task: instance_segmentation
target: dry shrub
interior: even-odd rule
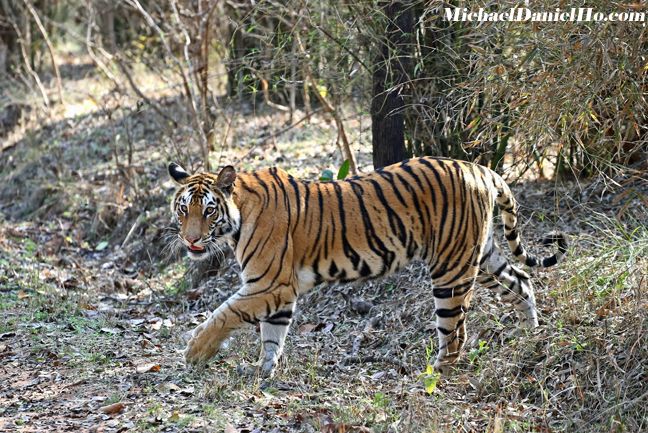
[[[605,216],[592,212],[592,235],[584,234],[578,238],[569,260],[561,268],[560,285],[538,295],[544,298],[541,304],[547,305],[542,312],[540,329],[527,335],[505,342],[499,350],[481,359],[478,374],[481,401],[494,404],[517,401],[528,411],[525,417],[528,427],[547,428],[552,431],[641,431],[646,419],[646,395],[645,382],[648,365],[647,323],[645,312],[648,307],[648,233],[645,226],[634,224],[630,229]]]
[[[512,154],[514,164],[537,164],[539,169],[547,160],[562,174],[589,175],[611,171],[615,165],[631,166],[645,158],[648,139],[646,87],[646,28],[635,22],[582,23],[560,22],[539,23],[521,22],[475,23],[465,22],[449,23],[442,18],[443,10],[440,4],[432,3],[424,8],[420,15],[416,49],[418,62],[412,81],[412,102],[407,115],[414,151],[475,159],[498,167],[507,151]],[[464,1],[456,5],[476,11],[480,6],[492,11],[504,11],[520,2]],[[627,2],[587,2],[596,11],[609,12],[628,11]],[[542,1],[531,4],[532,11],[552,11],[558,6],[569,7],[552,1]],[[511,137],[516,139],[516,146],[509,146]]]

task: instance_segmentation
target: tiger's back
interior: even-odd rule
[[[249,270],[250,256],[259,252],[247,246],[259,241],[263,244],[277,245],[278,241],[292,248],[292,266],[304,276],[310,275],[315,284],[325,281],[345,281],[382,276],[394,272],[413,260],[419,259],[431,262],[433,274],[447,273],[448,263],[475,262],[493,212],[495,186],[492,172],[474,164],[444,159],[423,158],[387,167],[364,176],[330,182],[305,182],[294,179],[282,170],[270,169],[239,175],[233,198],[238,201],[243,222],[252,221],[249,232],[242,231],[237,254],[240,263],[245,264],[243,271],[252,275],[263,273],[265,269]],[[276,266],[285,265],[285,257],[277,257]],[[254,202],[247,201],[251,193],[255,198]],[[285,234],[280,240],[278,233]]]
[[[261,361],[263,371],[271,375],[281,352],[298,296],[323,281],[349,281],[386,275],[419,258],[429,265],[434,288],[432,294],[436,307],[439,348],[436,367],[444,367],[455,361],[465,340],[465,313],[468,308],[473,286],[476,281],[497,292],[514,305],[525,326],[537,326],[535,302],[528,274],[508,262],[493,240],[493,209],[496,203],[502,210],[506,236],[516,259],[530,265],[549,265],[558,261],[565,249],[564,237],[550,239],[559,243],[559,253],[542,261],[529,256],[521,244],[517,230],[516,205],[508,187],[497,174],[479,165],[447,159],[417,158],[387,167],[366,175],[333,182],[307,182],[298,180],[275,168],[239,174],[220,197],[228,214],[237,215],[226,222],[233,228],[226,240],[232,245],[241,268],[242,288],[215,311],[209,319],[195,330],[186,352],[188,362],[201,362],[211,357],[229,332],[244,322],[261,323],[262,352]],[[220,176],[207,175],[206,184],[221,185]]]

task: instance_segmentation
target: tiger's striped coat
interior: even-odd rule
[[[242,287],[195,329],[185,352],[186,361],[193,364],[209,361],[232,331],[247,323],[260,323],[262,350],[260,362],[263,373],[272,375],[282,350],[298,297],[321,282],[347,282],[391,274],[415,259],[428,263],[433,284],[432,296],[435,303],[439,345],[435,368],[442,370],[456,360],[466,339],[465,318],[475,282],[495,291],[514,306],[524,327],[538,326],[534,294],[528,274],[508,261],[493,240],[493,214],[495,204],[501,209],[506,238],[516,260],[529,266],[553,266],[566,252],[565,237],[559,234],[548,237],[545,243],[558,243],[558,253],[541,260],[529,255],[522,245],[517,229],[517,206],[509,188],[499,175],[482,166],[455,160],[424,157],[405,161],[362,176],[331,182],[310,182],[298,180],[277,168],[237,174],[232,166],[225,167],[218,175],[207,173],[190,175],[176,164],[169,165],[169,173],[180,186],[171,206],[180,226],[177,242],[187,248],[190,258],[201,259],[217,252],[225,243],[231,246],[241,267]]]

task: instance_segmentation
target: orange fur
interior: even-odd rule
[[[516,228],[516,205],[508,187],[497,173],[479,165],[447,159],[419,158],[396,164],[363,176],[332,182],[308,182],[297,180],[276,168],[234,175],[233,168],[228,167],[219,175],[202,173],[190,176],[183,171],[170,174],[182,185],[175,197],[173,208],[179,219],[182,242],[188,247],[187,234],[201,232],[200,245],[230,244],[241,267],[242,287],[195,330],[185,353],[188,363],[205,362],[215,354],[225,338],[244,323],[261,323],[262,343],[261,366],[264,373],[272,374],[283,345],[298,296],[321,282],[351,281],[388,275],[416,259],[428,263],[434,287],[432,295],[436,306],[439,350],[435,367],[442,368],[456,361],[465,340],[465,317],[475,280],[499,293],[514,305],[526,326],[537,326],[534,296],[528,275],[507,261],[493,240],[493,209],[496,204],[501,208],[508,242],[518,260],[530,266],[549,266],[561,259],[566,247],[563,235],[555,235],[549,240],[559,243],[559,253],[541,261],[528,255],[522,246]],[[213,201],[217,215],[205,216],[205,206]],[[188,210],[186,215],[178,211],[184,199]]]

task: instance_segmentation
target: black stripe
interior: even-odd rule
[[[488,258],[492,255],[493,249],[492,249],[485,253],[480,260],[479,264],[480,266],[483,265],[484,262],[488,260]]]
[[[526,260],[525,264],[530,267],[536,267],[538,264],[536,257],[528,256]]]
[[[440,308],[435,310],[436,315],[441,318],[452,318],[464,313],[464,311],[463,306],[460,305],[456,307],[451,309]]]
[[[517,257],[520,256],[524,254],[524,249],[520,243],[519,242],[516,248],[513,252],[513,255]]]
[[[263,320],[263,322],[273,325],[280,326],[289,326],[291,322],[290,320],[280,319],[274,320],[276,319],[265,319],[267,320]]]
[[[448,335],[454,332],[454,330],[449,330],[445,328],[438,326],[435,328],[444,335]]]
[[[337,274],[339,270],[334,260],[332,260],[330,265],[329,268],[329,276],[332,278],[334,278],[336,274]]]
[[[405,227],[402,220],[390,205],[386,199],[383,192],[382,188],[379,183],[375,180],[369,178],[369,181],[373,186],[379,200],[383,206],[387,214],[390,227],[391,231],[395,233],[403,246],[406,246],[407,239]]]
[[[501,265],[501,267],[496,270],[493,274],[494,275],[497,277],[499,277],[504,270],[508,265],[509,264],[505,262],[505,263]]]
[[[554,265],[557,264],[558,261],[556,256],[555,255],[544,259],[543,258],[542,265],[544,267],[549,267]]]
[[[349,181],[352,189],[358,200],[358,204],[365,229],[368,246],[377,256],[381,257],[383,265],[382,269],[378,271],[378,275],[383,275],[390,269],[395,259],[396,255],[394,252],[388,249],[382,240],[377,234],[372,223],[370,214],[365,205],[363,198],[364,191],[361,185],[353,181]],[[371,269],[366,264],[361,271],[361,274]],[[370,274],[362,276],[369,276]]]
[[[341,226],[341,230],[342,234],[347,233],[346,226],[346,217],[344,207],[343,195],[341,189],[340,185],[335,181],[332,185],[337,198],[338,204],[337,202]],[[345,255],[351,262],[354,270],[357,270],[360,262],[360,257],[356,251],[351,247],[346,236],[342,236],[341,239],[342,239],[343,249]]]
[[[293,311],[291,310],[283,310],[275,313],[267,318],[268,319],[281,319],[279,318],[287,319],[291,319],[293,315]]]
[[[409,207],[408,206],[398,187],[393,179],[396,175],[398,178],[398,174],[395,174],[388,171],[382,171],[378,174],[387,181],[387,185],[391,186],[392,190],[401,204],[405,207]]]

